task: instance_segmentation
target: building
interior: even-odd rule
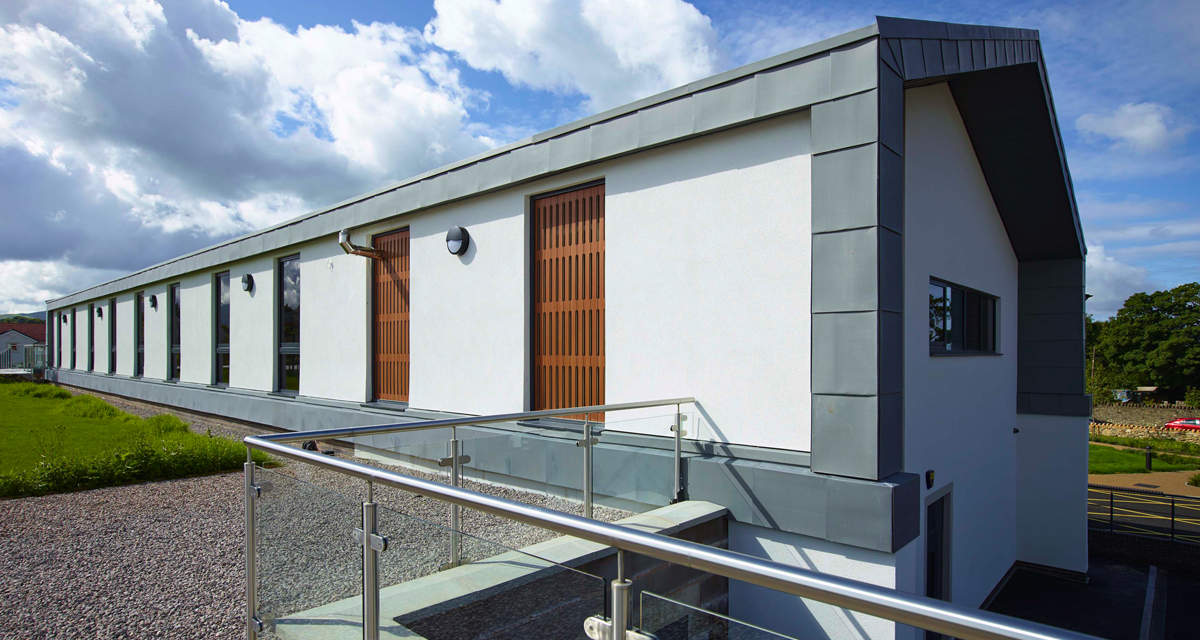
[[[730,549],[978,607],[1018,562],[1086,572],[1086,443],[1090,398],[1084,394],[1084,242],[1037,31],[881,18],[873,25],[615,109],[47,303],[58,382],[291,429],[377,424],[449,414],[488,414],[690,396],[685,492],[730,508]],[[734,584],[727,600],[731,616],[796,635],[822,630],[833,637],[904,635],[892,624]],[[667,434],[648,412],[605,464],[597,458],[597,490],[627,506],[663,504],[672,497],[655,490],[663,459],[651,438]],[[522,456],[506,453],[496,479],[546,490],[568,490],[544,468],[555,444],[528,444]],[[366,453],[397,455],[407,442],[359,442]]]
[[[16,369],[25,368],[25,347],[30,345],[45,344],[46,325],[42,323],[14,323],[0,322],[0,369],[12,368]]]

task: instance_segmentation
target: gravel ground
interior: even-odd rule
[[[38,497],[0,501],[0,638],[241,638],[244,600],[242,473],[232,473]],[[262,473],[273,482],[259,509],[260,609],[264,617],[283,615],[356,594],[361,557],[351,538],[367,488],[364,482],[297,463]],[[432,573],[449,557],[448,507],[443,503],[388,488],[376,488],[380,531],[391,539],[391,548],[381,559],[381,583],[389,585]],[[503,551],[495,542],[514,549],[552,538],[555,534],[476,512],[464,511],[461,529],[470,536],[463,540],[464,556],[477,559]],[[170,412],[189,422],[193,430],[238,438],[265,430],[253,426],[102,395],[120,409],[141,416]],[[465,488],[578,514],[578,503],[525,491],[466,481]],[[369,464],[443,482],[447,478],[358,459]],[[610,522],[630,514],[597,506],[596,517]]]

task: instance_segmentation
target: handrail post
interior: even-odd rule
[[[362,570],[363,574],[363,633],[364,640],[379,640],[379,598],[378,575],[378,551],[372,546],[371,537],[377,535],[377,504],[371,501],[372,496],[368,496],[369,501],[362,504],[363,558]]]
[[[680,407],[677,403],[674,427],[674,496],[672,502],[679,502],[684,501],[682,475],[682,424]]]
[[[583,443],[584,453],[583,476],[583,500],[584,518],[593,519],[593,461],[592,438],[592,426],[590,420],[590,414],[585,414],[585,420],[583,428]]]
[[[247,448],[247,460],[244,464],[245,538],[246,613],[246,640],[256,640],[258,633],[261,629],[261,624],[257,618],[257,595],[256,590],[257,584],[256,563],[255,501],[257,490],[254,481],[254,464],[251,460],[251,450]]]
[[[625,640],[626,632],[629,628],[629,610],[632,581],[625,578],[625,550],[617,549],[617,577],[611,582],[612,610],[611,620],[612,624],[612,640]]]
[[[460,524],[461,508],[458,504],[453,504],[451,508],[451,521],[450,542],[451,548],[450,567],[458,567],[462,563],[461,548]],[[457,427],[452,427],[452,437],[450,442],[451,470],[451,485],[458,488],[461,484],[460,473],[460,445],[457,436]]]

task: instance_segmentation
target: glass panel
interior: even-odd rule
[[[464,479],[527,487],[548,495],[538,497],[538,505],[577,515],[583,515],[583,489],[584,449],[576,445],[582,438],[582,429],[571,421],[543,421],[527,424],[513,422],[476,426],[461,427],[457,430],[462,454],[469,458],[461,466]],[[512,499],[525,500],[534,494],[512,493]],[[472,528],[467,527],[466,532],[479,533]]]
[[[219,345],[228,345],[230,341],[230,274],[226,272],[218,276],[218,303],[217,326],[216,343]]]
[[[946,322],[948,302],[944,285],[938,283],[930,282],[929,316],[929,339],[931,348],[945,350],[947,341],[947,329]]]
[[[652,634],[659,640],[778,640],[791,638],[725,616],[687,605],[644,591],[641,597],[641,621],[638,629]]]
[[[180,347],[181,333],[181,294],[180,285],[171,285],[170,290],[171,318],[170,331],[171,367],[169,378],[175,380],[180,378],[181,351]]]
[[[255,467],[256,482],[260,487],[269,482],[271,486],[256,501],[255,523],[258,579],[258,617],[265,625],[264,638],[295,637],[310,625],[320,630],[322,639],[362,638],[362,548],[354,539],[354,529],[361,527],[362,509],[358,500],[299,481],[289,476]]]
[[[491,637],[500,638],[585,638],[584,621],[591,616],[605,613],[605,582],[601,578],[558,565],[546,559],[471,536],[461,535],[462,555],[471,562],[455,567],[446,566],[450,549],[450,529],[379,506],[377,531],[389,540],[388,550],[379,555],[380,615],[381,636],[408,637],[415,635],[430,640]],[[553,542],[537,546],[545,550]]]
[[[230,364],[230,355],[227,353],[218,354],[218,372],[217,379],[218,383],[227,385],[229,384]]]
[[[281,285],[280,306],[280,343],[300,343],[300,309],[301,297],[299,256],[280,261],[280,279]]]
[[[281,375],[280,384],[280,390],[298,392],[300,381],[300,358],[299,354],[284,354],[280,356],[280,371]]]
[[[670,504],[675,492],[674,463],[676,405],[605,413],[599,434],[599,444],[595,447],[593,484],[595,488],[597,504],[639,512]],[[708,426],[690,404],[679,408],[684,440],[716,441],[724,439]],[[638,457],[638,473],[629,473],[629,446],[638,448],[644,453]],[[682,446],[685,455],[697,445],[689,441]]]

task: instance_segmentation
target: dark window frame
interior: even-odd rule
[[[277,347],[276,380],[276,392],[283,395],[294,396],[299,395],[300,381],[300,345],[299,338],[302,297],[298,301],[296,312],[296,342],[284,342],[285,320],[284,308],[286,291],[285,286],[286,263],[296,262],[298,293],[302,291],[302,282],[299,277],[300,255],[295,254],[279,258],[276,263],[276,343]],[[296,389],[288,389],[287,374],[287,361],[294,357],[296,364]]]
[[[1000,337],[1001,298],[989,293],[931,276],[929,280],[929,354],[935,356],[1001,355],[1000,347]],[[941,289],[941,296],[935,295],[934,289]],[[940,308],[935,311],[936,301],[941,301]]]
[[[94,372],[95,356],[95,307],[94,303],[89,303],[88,308],[88,323],[87,328],[88,332],[87,339],[88,345],[87,366],[86,370],[89,372]]]
[[[77,322],[77,309],[73,307],[71,310],[71,320],[69,324],[71,349],[70,354],[70,369],[75,371],[77,360],[77,332],[76,328]]]
[[[56,341],[54,354],[55,356],[56,368],[62,368],[62,356],[63,350],[62,331],[62,327],[64,315],[60,311],[54,313],[54,318],[56,330]]]
[[[136,292],[135,297],[134,322],[134,350],[135,356],[133,377],[138,378],[145,376],[145,310],[144,308],[146,300],[144,292]]]
[[[108,318],[109,352],[108,373],[111,375],[116,374],[117,360],[117,298],[110,298],[108,306],[109,307]]]
[[[230,370],[229,364],[223,364],[223,357],[227,363],[230,357],[230,342],[232,331],[232,323],[231,304],[232,292],[229,270],[215,274],[213,288],[214,294],[213,311],[213,342],[214,348],[213,359],[212,386],[226,388],[230,385],[228,376],[222,381],[222,370]],[[228,293],[228,318],[229,334],[225,343],[220,342],[221,333],[222,307],[227,305],[222,303],[222,284]]]
[[[182,358],[181,351],[182,303],[181,287],[179,283],[169,285],[167,302],[169,306],[168,329],[168,362],[167,381],[179,381],[181,377],[181,366]]]

